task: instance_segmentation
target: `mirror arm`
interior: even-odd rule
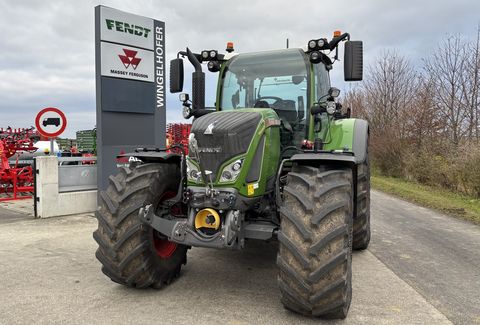
[[[343,34],[337,37],[335,37],[330,41],[328,45],[330,50],[332,50],[337,47],[338,43],[343,40],[348,39],[346,40],[350,40],[350,34],[348,33],[343,33]]]
[[[187,55],[188,59],[194,67],[195,68],[195,72],[202,72],[202,68],[200,63],[199,61],[193,52],[192,53],[188,47],[187,48]]]
[[[205,108],[205,75],[202,71],[201,64],[196,54],[194,54],[187,46],[186,50],[188,59],[193,66],[194,66],[195,70],[192,74],[192,105],[194,110],[203,109]]]

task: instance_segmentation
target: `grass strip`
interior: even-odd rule
[[[480,199],[475,198],[456,193],[450,191],[392,177],[376,176],[371,175],[371,184],[373,188],[402,198],[408,201],[416,203],[422,206],[435,209],[452,216],[473,222],[474,223],[480,225]]]

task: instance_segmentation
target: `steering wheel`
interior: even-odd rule
[[[269,106],[273,106],[279,102],[283,101],[283,99],[279,97],[273,96],[262,96],[258,98],[257,97],[257,102],[263,100],[274,100],[274,102],[270,105],[269,103]]]

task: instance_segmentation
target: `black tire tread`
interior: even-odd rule
[[[284,201],[280,208],[281,226],[278,236],[280,246],[277,258],[277,264],[279,268],[278,284],[282,295],[282,302],[286,308],[305,315],[326,318],[345,318],[351,302],[351,255],[353,202],[352,171],[348,169],[324,170],[315,167],[298,165],[293,167],[292,172],[288,174],[283,193]]]
[[[106,191],[100,192],[100,204],[96,215],[98,222],[98,229],[93,233],[93,237],[98,244],[98,248],[95,255],[102,265],[102,272],[113,281],[121,284],[138,288],[154,287],[158,288],[169,283],[178,276],[182,265],[186,263],[187,246],[179,245],[173,256],[167,260],[161,261],[153,249],[153,233],[151,228],[141,223],[138,217],[138,210],[146,204],[150,204],[166,190],[170,183],[177,186],[174,175],[178,175],[178,166],[163,164],[142,164],[132,168],[122,167],[118,174],[109,178],[110,184]]]

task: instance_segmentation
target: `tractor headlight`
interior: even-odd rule
[[[231,166],[233,167],[231,167],[233,171],[238,171],[242,168],[241,167],[242,162],[241,161],[237,161]]]
[[[200,180],[201,172],[199,171],[199,167],[193,163],[193,161],[188,157],[186,158],[187,168],[187,179],[188,181],[197,182]]]
[[[318,47],[321,48],[325,45],[325,40],[323,39],[319,39],[317,42]]]
[[[310,50],[311,48],[311,50],[315,48],[316,46],[316,41],[314,40],[310,40],[312,41],[309,41],[308,46]]]
[[[209,55],[209,51],[205,51],[207,50],[203,51],[202,50],[201,55],[203,60],[204,60],[208,59]]]
[[[179,95],[179,99],[181,102],[185,102],[189,101],[189,97],[188,93],[180,93]]]
[[[328,114],[333,115],[335,113],[336,109],[336,103],[333,101],[328,101],[326,104],[326,110]]]
[[[220,71],[220,65],[218,61],[209,61],[207,65],[209,71],[212,72],[216,72]]]
[[[239,159],[235,161],[234,161],[223,168],[221,175],[220,180],[221,183],[230,182],[236,181],[241,171],[241,168],[243,164],[244,160],[245,159]]]
[[[315,64],[319,63],[321,60],[321,56],[319,51],[314,51],[310,53],[310,62],[311,62]]]
[[[192,110],[190,106],[184,105],[182,111],[183,116],[185,119],[189,119],[192,115]]]

